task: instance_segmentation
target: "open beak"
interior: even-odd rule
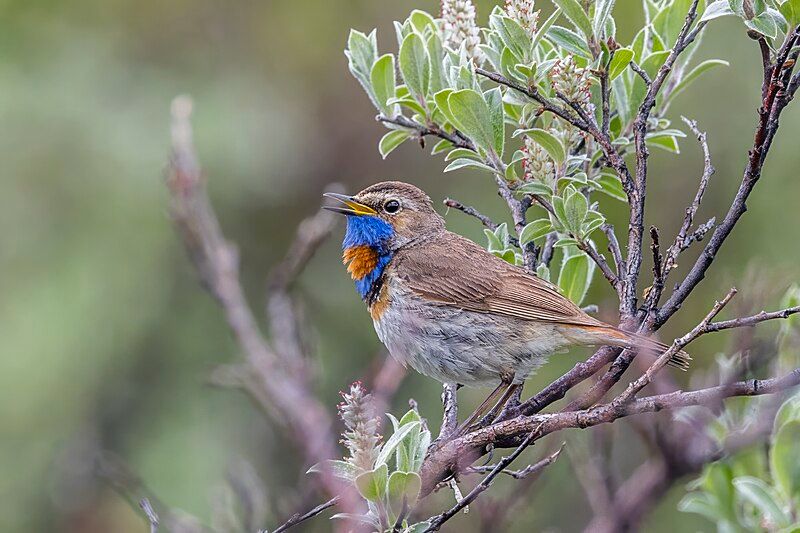
[[[348,215],[374,215],[378,214],[375,210],[368,206],[355,201],[352,196],[341,194],[328,192],[323,194],[324,197],[331,198],[345,205],[343,206],[323,206],[324,209],[338,213]]]

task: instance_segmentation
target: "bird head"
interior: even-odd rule
[[[324,206],[329,210],[347,215],[347,230],[343,244],[344,248],[359,246],[366,246],[391,252],[441,232],[444,228],[444,220],[434,209],[431,199],[420,189],[407,183],[396,181],[387,181],[370,186],[353,196],[331,193],[324,195],[343,204],[338,206]]]

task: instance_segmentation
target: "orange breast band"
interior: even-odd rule
[[[342,258],[347,267],[348,272],[354,280],[361,280],[373,271],[377,265],[378,261],[378,253],[370,246],[360,245],[362,246],[354,246],[344,249]]]

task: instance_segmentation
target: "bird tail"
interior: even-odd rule
[[[603,326],[598,328],[602,334],[606,343],[610,345],[625,348],[648,351],[657,356],[662,354],[668,350],[670,346],[649,337],[641,335],[629,333],[610,326]],[[688,370],[692,358],[687,352],[680,350],[671,356],[668,365],[684,371]]]

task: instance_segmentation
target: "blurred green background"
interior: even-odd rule
[[[281,256],[297,222],[317,209],[325,185],[337,180],[353,191],[384,178],[402,178],[424,187],[437,202],[448,194],[501,220],[505,213],[488,176],[464,172],[442,175],[443,162],[409,142],[382,162],[375,147],[384,131],[361,88],[348,73],[342,52],[349,28],[377,29],[381,50],[396,49],[392,23],[416,7],[439,13],[433,1],[348,0],[268,1],[175,0],[169,1],[96,0],[74,1],[0,0],[0,531],[145,531],[145,521],[91,471],[91,458],[101,449],[121,456],[164,501],[211,523],[215,498],[230,466],[247,460],[266,485],[270,527],[296,510],[304,469],[276,427],[240,393],[208,386],[211,369],[238,356],[217,307],[200,288],[169,221],[163,176],[168,150],[169,103],[177,93],[194,97],[196,144],[225,233],[241,247],[243,278],[255,309],[262,307],[265,275]],[[710,301],[737,283],[743,296],[769,308],[798,271],[800,109],[796,105],[784,114],[783,125],[747,214],[705,281],[663,335],[678,334],[704,314]],[[758,51],[736,20],[720,19],[710,26],[700,58],[727,58],[733,66],[710,73],[680,97],[670,113],[695,118],[708,133],[716,170],[701,217],[721,216],[738,184],[753,130],[760,85]],[[367,374],[380,345],[339,260],[340,227],[312,261],[297,288],[310,313],[310,333],[320,354],[319,391],[333,413],[339,390]],[[657,152],[652,158],[647,219],[673,236],[702,168],[699,150],[692,138],[683,140],[681,156]],[[531,492],[531,505],[514,521],[515,530],[573,531],[585,525],[591,514],[567,461],[558,461]],[[395,399],[395,412],[403,412],[411,395],[436,427],[439,419],[438,383],[410,374]],[[679,486],[645,523],[649,531],[710,530],[712,526],[675,510]],[[637,439],[620,423],[614,425],[619,468],[627,472],[643,458]],[[616,7],[620,42],[627,43],[641,18],[638,3],[630,1]],[[697,369],[707,365],[727,343],[725,334],[692,345]],[[527,385],[531,391],[567,369],[583,352],[558,357]],[[453,211],[446,215],[449,227],[483,243],[482,230],[475,221]],[[604,284],[596,283],[590,298],[607,318],[613,318],[614,297]],[[492,491],[498,496],[514,487],[503,479]],[[456,520],[467,531],[478,522],[466,516]],[[478,1],[481,23],[493,4]],[[465,393],[466,403],[476,403],[483,391]],[[329,529],[322,518],[308,528]],[[613,221],[623,228],[621,210]]]

